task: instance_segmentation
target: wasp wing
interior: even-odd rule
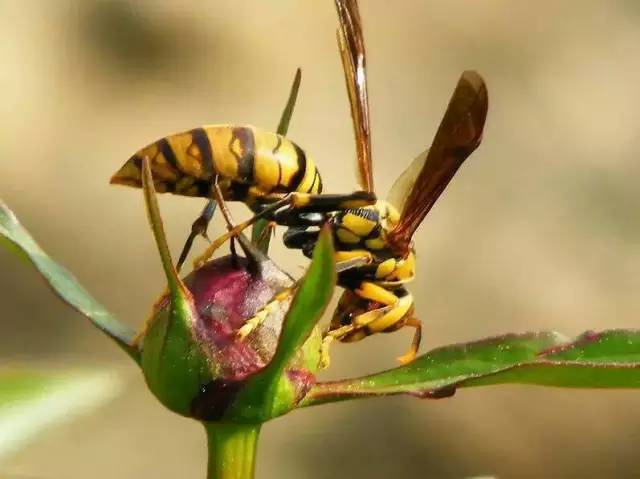
[[[480,144],[488,107],[488,96],[485,84],[481,76],[473,71],[465,71],[461,76],[436,134],[430,149],[417,158],[409,168],[398,180],[392,189],[392,195],[400,198],[402,203],[399,223],[391,232],[388,239],[393,249],[399,252],[407,252],[414,233],[461,165]],[[411,175],[415,180],[404,202],[402,190],[410,184]]]
[[[335,0],[340,24],[337,34],[338,44],[342,61],[350,105],[356,143],[358,178],[360,186],[364,191],[373,192],[373,182],[368,98],[367,87],[365,49],[361,21],[357,4],[357,0]]]
[[[418,176],[423,168],[428,155],[429,149],[426,149],[412,161],[408,168],[396,179],[387,197],[387,201],[399,211],[403,211],[406,203]]]

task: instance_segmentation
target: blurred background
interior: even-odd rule
[[[634,1],[577,0],[530,2],[502,0],[406,1],[360,0],[367,47],[375,172],[378,191],[383,197],[396,176],[431,140],[460,72],[476,68],[489,84],[490,108],[483,144],[458,174],[417,234],[418,277],[411,286],[425,330],[423,349],[508,332],[554,329],[572,336],[591,328],[638,327],[640,260],[640,6]],[[335,39],[336,17],[332,1],[208,1],[0,0],[0,194],[48,253],[68,267],[99,300],[130,325],[139,328],[165,284],[138,190],[109,186],[108,178],[136,149],[161,136],[209,123],[247,123],[274,130],[296,67],[303,68],[302,87],[289,135],[318,161],[328,193],[354,189],[354,147],[348,105]],[[632,391],[578,391],[515,386],[462,390],[452,399],[433,401],[399,398],[343,403],[296,413],[267,425],[260,440],[258,478],[403,477],[637,477],[640,394]],[[32,478],[203,477],[206,451],[202,427],[167,412],[146,390],[140,375],[120,351],[54,297],[36,273],[0,249],[0,359],[3,369],[42,365],[50,368],[87,367],[118,370],[127,382],[123,392],[101,409],[42,433],[36,441],[4,461],[0,476]],[[391,367],[410,340],[410,330],[333,348],[333,364],[324,379],[356,375]],[[163,195],[160,204],[171,244],[176,254],[204,201]],[[289,272],[298,276],[306,263],[300,254],[275,246],[272,255]],[[232,209],[237,219],[249,212],[241,204]],[[214,222],[209,232],[221,231],[223,225]]]

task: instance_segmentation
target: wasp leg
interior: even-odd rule
[[[241,232],[237,236],[231,237],[231,251],[234,259],[236,256],[234,239],[237,239],[249,263],[248,267],[250,271],[257,272],[261,264],[268,260],[265,254],[261,251],[257,245],[252,242]],[[216,177],[214,184],[214,197],[219,207],[228,230],[235,228],[235,224],[225,201]]]
[[[320,365],[323,370],[330,366],[330,356],[329,351],[331,343],[335,340],[342,341],[347,337],[354,334],[363,329],[353,324],[349,324],[335,329],[326,331],[322,340],[320,354]],[[364,333],[361,337],[365,337]]]
[[[364,281],[360,283],[359,287],[354,290],[355,294],[360,297],[366,299],[385,305],[391,305],[397,303],[400,299],[395,293],[370,281]]]
[[[335,340],[343,342],[355,342],[360,340],[371,334],[368,330],[367,325],[395,308],[396,306],[392,305],[357,315],[351,323],[326,331],[321,344],[320,359],[320,364],[323,369],[329,368],[330,362],[330,357],[329,350],[331,343]]]
[[[289,288],[275,295],[271,301],[270,301],[251,318],[250,318],[237,330],[236,335],[238,339],[243,340],[264,322],[264,321],[274,310],[278,305],[280,303],[285,300],[293,294],[294,288]]]
[[[414,327],[415,331],[409,351],[397,359],[403,364],[407,364],[415,359],[421,340],[421,322],[413,316],[413,298],[411,294],[405,293],[405,290],[401,290],[404,294],[400,296],[380,286],[370,282],[364,282],[353,292],[360,297],[386,305],[386,306],[362,313],[353,318],[352,323],[355,327],[365,328],[366,335],[384,332],[393,332],[405,326]],[[345,337],[340,340],[348,340],[351,338]],[[350,340],[357,340],[355,337]]]
[[[421,321],[414,317],[410,317],[405,323],[404,326],[409,326],[415,328],[415,331],[410,348],[405,354],[396,359],[402,364],[407,364],[413,361],[416,357],[421,341],[421,337],[422,325]]]
[[[320,367],[323,369],[327,369],[330,365],[330,352],[329,354],[330,345],[335,338],[328,334],[323,337],[321,345],[320,356]]]
[[[210,241],[207,234],[207,229],[215,211],[216,205],[215,201],[209,199],[209,201],[200,214],[200,216],[192,223],[191,231],[186,240],[176,265],[177,272],[179,272],[184,263],[188,254],[192,247],[194,241],[197,236],[203,236],[208,241]]]
[[[403,355],[397,358],[400,363],[406,364],[414,360],[420,345],[421,339],[421,322],[412,316],[413,310],[413,299],[410,293],[398,298],[397,302],[389,306],[361,314],[353,319],[353,324],[365,327],[367,333],[372,334],[383,332],[389,333],[398,330],[405,326],[416,328],[409,351]]]

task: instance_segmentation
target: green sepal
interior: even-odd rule
[[[165,407],[179,414],[190,416],[192,402],[199,392],[201,387],[212,379],[212,374],[208,359],[194,339],[192,324],[192,318],[195,313],[189,300],[181,297],[170,296],[171,303],[169,308],[164,309],[156,314],[153,321],[148,325],[142,344],[142,359],[141,364],[145,379],[150,390]]]
[[[206,355],[196,340],[194,333],[194,325],[196,313],[191,295],[178,275],[170,254],[158,205],[148,160],[144,158],[143,162],[142,179],[146,210],[167,279],[168,295],[161,299],[154,309],[151,322],[147,324],[141,343],[141,364],[148,387],[161,403],[174,412],[187,416],[191,415],[191,404],[203,385],[212,380],[212,367]],[[169,301],[168,307],[163,307],[162,301]]]
[[[301,398],[299,387],[290,375],[292,367],[302,367],[312,375],[318,370],[321,338],[316,326],[331,298],[336,280],[332,240],[330,232],[325,228],[321,233],[313,254],[311,265],[297,287],[297,291],[285,318],[276,351],[272,360],[262,371],[252,376],[240,392],[225,417],[235,421],[260,423],[284,414],[294,408]]]

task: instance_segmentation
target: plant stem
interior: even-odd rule
[[[208,446],[208,479],[253,479],[254,475],[256,450],[261,424],[208,423],[204,423],[207,432]]]

